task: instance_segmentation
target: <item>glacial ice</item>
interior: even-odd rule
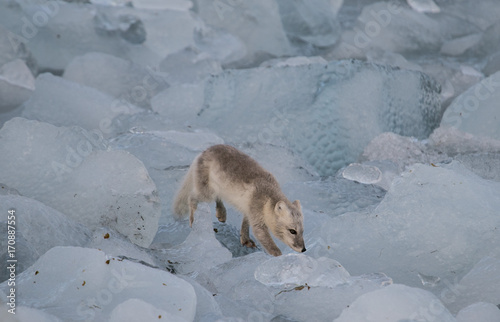
[[[131,0],[50,1],[0,0],[0,127],[0,218],[12,207],[18,211],[17,255],[18,309],[15,318],[5,308],[7,284],[0,285],[0,320],[16,322],[85,320],[120,321],[124,320],[235,321],[337,321],[402,320],[492,322],[500,319],[498,210],[500,190],[500,144],[496,103],[500,50],[500,7],[497,0],[460,1],[430,0],[387,1],[297,0],[243,1]],[[200,204],[193,229],[186,220],[174,220],[171,202],[193,158],[207,146],[226,142],[249,154],[276,177],[288,199],[302,201],[307,252],[298,254],[277,240],[284,256],[273,258],[259,248],[241,247],[239,236],[242,214],[227,204],[227,223],[216,221],[213,204]],[[5,254],[5,239],[0,238],[0,246]],[[176,293],[186,300],[181,308]],[[180,290],[169,289],[175,283]]]
[[[500,110],[497,105],[500,95],[498,89],[500,85],[500,71],[481,81],[457,97],[445,111],[441,124],[448,126],[455,127],[462,131],[473,134],[477,136],[482,136],[500,140]]]
[[[254,143],[288,144],[296,152],[316,168],[321,175],[332,175],[341,167],[356,160],[366,144],[377,135],[388,130],[403,135],[423,138],[429,135],[438,124],[440,117],[439,88],[435,82],[420,73],[353,61],[342,61],[325,64],[316,64],[226,71],[206,81],[204,104],[193,124],[194,126],[214,128],[228,142],[240,141]],[[363,93],[359,93],[359,87],[364,87]],[[359,129],[356,124],[365,124]]]
[[[491,303],[482,302],[478,302],[467,307],[461,310],[456,316],[457,322],[472,322],[476,321],[487,322],[493,322],[500,321],[500,312],[499,307]]]
[[[75,57],[66,67],[63,76],[63,78],[82,85],[95,88],[100,91],[108,94],[115,98],[143,108],[151,108],[150,102],[151,98],[169,86],[163,76],[150,69],[144,68],[132,62],[110,55],[96,52],[92,52],[81,56]]]
[[[307,285],[311,287],[319,286],[334,287],[346,283],[350,279],[350,274],[336,261],[329,258],[323,257],[315,259],[302,254],[288,254],[276,258],[272,258],[261,264],[255,269],[255,279],[267,286],[290,285]]]
[[[45,73],[38,76],[35,83],[35,90],[32,96],[25,104],[23,113],[23,117],[50,123],[57,126],[72,126],[77,125],[88,130],[98,130],[107,135],[112,131],[112,122],[114,118],[121,114],[130,114],[139,112],[140,109],[127,102],[103,93],[93,88],[82,85],[48,73]]]
[[[17,304],[41,309],[45,312],[53,315],[64,321],[96,320],[106,321],[123,316],[128,310],[124,303],[133,304],[137,308],[145,308],[149,314],[167,311],[168,315],[176,318],[192,321],[195,315],[196,307],[196,295],[191,285],[185,281],[167,272],[106,255],[104,252],[94,249],[71,247],[54,247],[37,260],[32,266],[17,276]],[[6,293],[7,285],[4,281],[0,287]]]
[[[9,187],[2,185],[0,192],[0,209],[2,216],[0,221],[1,225],[0,232],[6,236],[7,234],[8,210],[15,209],[16,220],[10,226],[16,228],[16,236],[15,255],[18,262],[17,270],[21,272],[33,264],[40,256],[53,247],[58,246],[84,246],[89,242],[90,232],[85,226],[78,224],[74,221],[58,211],[47,206],[36,200],[14,194],[3,194],[1,193]],[[0,241],[0,256],[7,259],[7,239],[3,237]],[[6,269],[0,272],[0,281],[7,280],[9,273]]]
[[[271,57],[278,57],[292,55],[292,48],[285,32],[283,26],[279,13],[279,7],[276,1],[259,0],[255,1],[250,4],[244,1],[238,0],[227,2],[222,1],[213,3],[199,0],[194,0],[194,7],[196,12],[207,25],[217,29],[223,29],[235,36],[241,39],[245,46],[246,56],[237,62],[240,65],[255,65]]]
[[[473,264],[483,257],[498,254],[500,240],[495,228],[500,224],[497,212],[500,206],[499,192],[500,186],[498,182],[484,180],[467,170],[457,162],[435,166],[416,164],[409,167],[395,180],[382,201],[375,210],[344,214],[325,222],[316,236],[318,240],[310,250],[322,256],[329,256],[339,261],[352,274],[360,274],[376,271],[384,272],[396,282],[412,286],[422,286],[418,274],[439,277],[441,281],[450,281],[471,269]],[[441,282],[439,287],[444,287],[447,282]]]
[[[0,131],[0,165],[0,176],[6,185],[16,189],[25,196],[34,198],[63,213],[78,222],[92,229],[105,225],[115,228],[139,246],[148,247],[152,241],[157,230],[160,211],[156,187],[142,162],[132,155],[124,151],[107,151],[107,142],[98,131],[89,132],[79,127],[70,128],[58,127],[46,123],[18,118],[14,118],[6,123]]]
[[[417,288],[413,288],[405,285],[394,284],[381,289],[360,296],[348,307],[342,313],[334,322],[374,322],[385,321],[389,322],[412,321],[445,322],[456,322],[455,319],[443,305],[436,296],[429,292]]]
[[[24,102],[29,99],[35,89],[35,80],[30,70],[22,60],[17,59],[0,66],[0,97],[2,97],[0,104],[0,112],[5,112],[13,109],[19,106]]]
[[[145,66],[156,66],[166,55],[180,50],[195,43],[193,38],[196,21],[188,10],[169,9],[157,11],[153,10],[114,6],[96,6],[91,4],[60,2],[36,3],[21,1],[19,6],[1,5],[0,18],[7,28],[25,42],[27,46],[36,58],[41,70],[62,71],[72,59],[90,52],[100,52],[131,60]],[[36,21],[31,17],[39,18],[43,23]]]

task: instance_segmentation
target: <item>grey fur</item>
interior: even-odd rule
[[[180,217],[190,212],[190,225],[194,220],[194,213],[199,202],[216,202],[216,215],[219,221],[226,222],[226,210],[222,201],[227,201],[243,213],[243,218],[240,235],[241,244],[250,247],[255,247],[255,243],[249,238],[249,227],[251,226],[255,236],[270,255],[279,256],[281,252],[272,239],[269,230],[278,238],[293,249],[299,252],[305,251],[303,236],[303,216],[299,200],[290,202],[282,192],[278,183],[274,176],[263,168],[254,160],[247,155],[228,145],[216,145],[207,149],[195,158],[174,201],[174,213]]]

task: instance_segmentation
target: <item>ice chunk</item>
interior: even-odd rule
[[[162,305],[161,309],[139,299],[133,298],[125,301],[117,305],[110,314],[108,322],[138,321],[156,321],[165,319],[167,321],[173,321],[186,322],[190,321],[181,316],[164,310]]]
[[[456,156],[454,159],[460,162],[467,168],[471,171],[480,176],[484,178],[489,180],[500,181],[500,152],[495,153],[477,153],[461,155]]]
[[[375,185],[366,185],[357,183],[340,177],[331,177],[321,180],[302,182],[291,182],[284,185],[283,189],[286,194],[300,200],[303,207],[319,216],[318,221],[322,222],[321,218],[328,216],[334,217],[349,212],[360,211],[370,209],[376,207],[384,197],[386,187],[383,189]],[[307,226],[314,220],[305,219],[305,225]],[[306,234],[310,231],[306,228]]]
[[[202,109],[204,101],[204,83],[198,83],[194,84],[180,84],[171,86],[152,98],[151,102],[152,110],[169,119],[174,120],[180,124],[186,124],[186,122],[195,118],[198,112]]]
[[[500,226],[500,219],[497,214],[500,206],[500,183],[481,179],[456,162],[435,166],[416,164],[412,166],[393,182],[385,197],[375,210],[359,213],[351,213],[336,217],[323,223],[320,233],[314,234],[320,238],[307,249],[313,253],[336,259],[349,268],[350,274],[359,274],[376,271],[384,272],[399,282],[412,286],[421,286],[421,281],[417,274],[438,277],[443,281],[451,281],[457,276],[457,272],[463,272],[469,269],[481,258],[500,249],[500,239],[494,228]]]
[[[0,163],[4,166],[0,167],[0,176],[5,184],[18,190],[22,194],[39,200],[92,229],[105,225],[109,225],[128,237],[131,241],[140,246],[147,247],[152,241],[157,230],[160,213],[159,202],[155,185],[149,176],[144,164],[132,155],[124,151],[104,151],[108,143],[99,132],[88,132],[80,128],[59,128],[49,124],[20,118],[15,118],[6,123],[0,131]]]
[[[23,116],[30,119],[34,119],[50,123],[59,126],[70,126],[77,125],[89,130],[98,130],[106,134],[111,132],[111,123],[114,118],[121,114],[130,114],[140,111],[137,107],[131,105],[103,93],[93,88],[81,85],[53,75],[48,73],[38,75],[35,85],[36,89],[33,95],[25,104],[25,108],[23,112]]]
[[[246,56],[246,47],[241,39],[224,30],[216,28],[211,28],[201,23],[195,31],[195,45],[200,51],[207,54],[214,59],[220,62],[223,67],[231,66],[232,64],[236,64]]]
[[[124,260],[119,260],[113,257],[106,256],[101,250],[73,247],[55,247],[50,250],[28,269],[17,276],[16,284],[17,288],[17,304],[32,307],[36,307],[65,321],[89,319],[103,321],[108,321],[113,316],[121,316],[126,310],[124,303],[136,305],[148,309],[142,314],[165,311],[175,319],[193,321],[196,309],[196,295],[191,285],[185,281],[167,272]],[[9,287],[4,282],[0,287],[4,291]],[[138,302],[127,302],[135,298]]]
[[[176,271],[182,274],[187,275],[191,274],[195,276],[201,272],[206,271],[215,266],[228,261],[232,258],[231,252],[221,245],[215,237],[212,222],[213,215],[210,210],[208,204],[200,203],[194,215],[193,229],[184,242],[171,248],[162,250],[161,254],[157,260],[160,262],[176,263]]]
[[[196,23],[194,16],[187,10],[168,9],[164,10],[153,10],[134,8],[127,6],[101,6],[85,3],[51,2],[53,3],[21,1],[21,6],[4,6],[0,11],[0,19],[6,26],[26,42],[27,46],[36,58],[41,70],[63,71],[66,66],[74,57],[83,55],[88,52],[101,52],[137,62],[145,66],[157,66],[160,61],[169,54],[180,50],[194,43],[194,31]],[[42,25],[35,18],[45,19]]]
[[[222,314],[220,308],[215,299],[214,300],[215,295],[202,286],[197,282],[195,280],[185,276],[179,276],[183,279],[191,284],[196,292],[197,302],[195,321],[211,321],[209,320],[205,320],[205,317],[213,315],[221,316]]]
[[[454,56],[458,56],[462,54],[477,44],[481,39],[483,35],[482,33],[477,33],[458,38],[445,42],[441,48],[440,53],[446,55]]]
[[[269,286],[288,285],[306,285],[312,287],[319,286],[332,287],[347,283],[351,275],[337,261],[323,257],[317,259],[301,254],[287,254],[276,258],[272,258],[258,266],[255,271],[255,279],[264,284]]]
[[[365,184],[374,184],[379,182],[382,178],[382,172],[376,166],[372,166],[356,163],[351,164],[342,171],[342,176],[346,179],[357,182]]]
[[[457,322],[473,322],[477,321],[486,322],[495,322],[500,321],[500,309],[495,305],[491,303],[482,302],[478,302],[467,307],[461,310],[456,316]]]
[[[15,224],[9,224],[16,232],[15,258],[18,260],[17,271],[21,272],[34,263],[40,256],[53,247],[58,246],[83,246],[88,243],[90,232],[85,226],[77,223],[58,211],[46,206],[40,202],[32,199],[17,195],[0,195],[0,210],[2,214],[0,221],[0,232],[7,237],[7,223],[12,222]],[[7,238],[0,239],[0,256],[7,259]],[[8,270],[4,270],[0,272],[0,281],[4,281],[8,278],[9,274]],[[15,220],[10,220],[8,210],[14,210]],[[3,184],[1,188],[6,188]]]
[[[433,0],[407,0],[407,2],[410,6],[411,8],[420,13],[438,13],[441,11],[440,9]]]
[[[133,44],[141,44],[145,42],[146,38],[146,31],[143,22],[137,16],[130,14],[119,15],[117,16],[108,15],[104,12],[98,11],[93,20],[95,30],[98,35],[111,36],[118,36]]]
[[[344,277],[349,276],[347,272],[340,273],[335,266],[331,277],[329,273],[330,264],[336,265],[334,260],[321,259],[317,260],[303,255],[285,255],[274,259],[265,254],[260,252],[236,258],[213,268],[205,274],[197,277],[198,281],[216,295],[215,299],[219,302],[222,311],[225,316],[237,317],[244,320],[259,319],[280,321],[283,319],[293,321],[317,321],[330,320],[339,315],[344,307],[348,305],[362,294],[378,289],[392,282],[384,275],[358,276],[349,278],[347,282],[337,285],[336,273]],[[280,278],[279,282],[303,283],[299,285],[277,284],[266,286],[255,279],[263,277],[261,273],[265,273],[261,268],[270,268],[274,272],[271,276],[278,277],[274,273],[289,276],[286,280]],[[287,272],[285,268],[277,263],[286,263],[291,270]],[[304,284],[307,279],[317,286],[311,286]],[[303,307],[314,307],[314,310],[304,310]],[[305,267],[311,263],[313,267]],[[308,274],[309,279],[303,274]]]
[[[472,134],[463,132],[454,127],[442,126],[434,130],[429,138],[429,142],[432,147],[440,152],[445,153],[451,156],[454,156],[458,154],[463,154],[483,152],[500,152],[500,140],[496,140],[491,138],[476,136]]]
[[[2,97],[0,104],[0,113],[8,111],[20,105],[25,101],[29,99],[35,89],[35,81],[31,72],[23,61],[19,59],[17,59],[0,66],[0,97]]]
[[[500,290],[498,286],[500,282],[500,258],[497,251],[493,251],[492,254],[496,257],[490,256],[486,256],[480,259],[470,271],[456,284],[452,284],[446,291],[447,298],[449,298],[451,303],[449,304],[451,312],[456,312],[465,307],[473,304],[477,302],[485,302],[492,303],[496,305],[500,304]]]
[[[281,21],[278,4],[274,1],[261,0],[250,3],[238,0],[228,3],[220,1],[215,3],[197,0],[195,2],[195,10],[207,25],[217,28],[224,29],[230,33],[240,38],[246,46],[246,55],[244,59],[239,62],[239,65],[255,65],[270,57],[274,57],[287,56],[292,54],[292,49],[285,32]]]
[[[80,56],[74,58],[68,65],[65,70],[63,77],[68,80],[93,88],[108,94],[122,101],[126,101],[132,104],[146,108],[151,108],[150,99],[168,86],[165,80],[162,76],[150,69],[144,68],[134,63],[117,57],[102,53],[93,52]]]
[[[7,309],[10,307],[5,306],[5,311],[3,304],[1,309],[0,307],[0,320],[3,322],[31,322],[35,321],[40,322],[63,322],[62,320],[51,314],[49,314],[41,310],[27,307],[25,306],[16,306],[14,313],[16,314],[8,313]]]
[[[456,320],[437,298],[432,294],[424,290],[409,287],[404,285],[396,284],[362,295],[358,298],[342,312],[339,318],[335,319],[334,322],[372,322],[385,321],[389,322],[410,321],[447,322],[456,322]]]
[[[125,150],[138,157],[146,166],[150,175],[158,188],[163,214],[161,221],[162,224],[170,223],[174,220],[171,215],[172,204],[171,203],[181,183],[186,172],[194,158],[205,149],[212,145],[223,143],[222,139],[212,133],[203,131],[192,132],[188,132],[157,130],[143,130],[139,128],[134,128],[131,133],[127,133],[118,137],[111,142],[111,146],[116,149]],[[149,124],[149,128],[153,127]]]
[[[132,243],[115,230],[108,227],[101,227],[94,230],[90,242],[85,245],[85,247],[98,249],[103,251],[108,255],[126,259],[152,266],[155,262],[153,257],[144,251],[144,249]]]
[[[196,121],[196,126],[212,128],[226,140],[256,143],[289,144],[293,150],[314,166],[321,175],[332,175],[341,167],[357,160],[359,155],[372,138],[383,132],[390,131],[403,135],[426,138],[440,121],[439,85],[419,72],[395,69],[356,61],[342,61],[326,64],[315,64],[290,67],[277,67],[227,71],[206,81],[204,105]],[[290,84],[289,79],[296,80]]]
[[[304,43],[310,46],[325,48],[333,46],[339,37],[340,31],[340,25],[337,20],[335,15],[334,8],[331,4],[331,0],[319,0],[307,1],[303,0],[299,1],[276,0],[279,7],[279,11],[284,29],[291,43],[299,47]]]
[[[195,48],[187,48],[183,50],[169,55],[165,59],[160,62],[160,71],[167,73],[168,82],[173,84],[182,83],[196,83],[211,75],[220,74],[222,70],[220,63],[216,61],[205,53],[201,52]]]
[[[3,23],[0,27],[0,66],[13,61],[17,59],[24,61],[26,65],[29,69],[33,75],[36,75],[38,67],[37,68],[37,63],[30,51],[27,48],[21,37],[12,32],[4,27]],[[1,22],[4,22],[3,18]]]
[[[398,167],[401,171],[406,166],[416,163],[425,163],[423,164],[437,163],[447,159],[447,155],[441,156],[438,151],[433,151],[426,146],[423,142],[414,138],[401,136],[390,132],[381,134],[372,140],[365,148],[361,157],[362,160],[367,160],[371,161],[378,160],[387,160],[393,162],[398,165]]]
[[[364,6],[352,30],[346,30],[342,37],[343,42],[338,49],[338,54],[349,57],[353,55],[362,56],[369,50],[376,48],[391,52],[405,54],[419,54],[439,51],[443,43],[447,40],[478,32],[477,25],[467,22],[450,14],[444,18],[438,15],[429,15],[418,12],[409,7],[402,5],[402,2],[393,2],[381,1]],[[420,0],[417,2],[431,2],[426,0]]]
[[[498,89],[500,86],[500,71],[486,78],[457,97],[446,110],[441,121],[441,125],[456,127],[460,130],[466,132],[479,136],[484,136],[500,140],[500,111],[497,104],[500,98],[500,92]]]
[[[271,59],[266,61],[262,63],[259,67],[274,67],[293,66],[297,66],[315,64],[325,64],[329,63],[322,57],[318,56],[311,57],[301,56],[295,56],[297,57],[285,58],[281,58]]]

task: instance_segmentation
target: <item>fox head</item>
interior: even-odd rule
[[[272,230],[273,234],[292,249],[298,252],[305,252],[306,250],[303,238],[303,216],[300,202],[297,200],[292,203],[283,201],[278,201],[274,208],[276,223]]]

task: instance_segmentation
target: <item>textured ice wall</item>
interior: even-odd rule
[[[6,123],[0,131],[0,181],[18,190],[21,194],[37,199],[92,229],[105,225],[113,227],[126,236],[133,242],[147,248],[157,232],[160,209],[156,186],[149,176],[144,164],[134,156],[124,151],[107,151],[107,141],[97,132],[89,132],[77,127],[70,128],[56,127],[51,124],[19,118],[14,118]]]
[[[209,127],[228,141],[244,142],[287,143],[323,175],[333,175],[338,168],[355,161],[371,139],[383,132],[394,132],[402,135],[426,138],[439,123],[441,114],[438,85],[423,73],[391,68],[358,61],[341,61],[337,62],[240,70],[229,70],[208,80],[205,84],[205,95],[204,104],[198,113],[197,126]]]

